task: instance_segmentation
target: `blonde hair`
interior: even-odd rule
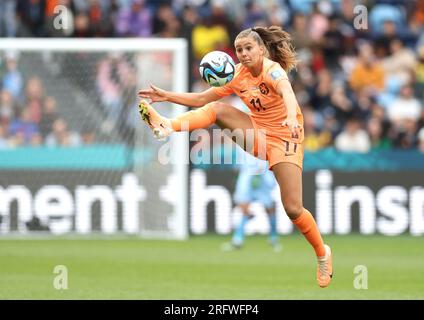
[[[247,37],[253,37],[259,45],[263,45],[267,51],[270,59],[280,64],[283,69],[287,72],[296,67],[297,62],[296,53],[294,48],[291,43],[291,35],[278,26],[272,26],[270,27],[258,27],[246,29],[242,31],[237,35],[236,39]]]

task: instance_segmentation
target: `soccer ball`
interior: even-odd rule
[[[199,70],[202,79],[210,85],[215,87],[219,87],[224,85],[228,83],[233,79],[235,71],[235,65],[233,60],[227,53],[220,51],[212,51],[204,56],[200,63]]]

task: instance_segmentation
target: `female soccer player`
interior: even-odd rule
[[[317,271],[317,282],[320,287],[326,287],[330,284],[332,276],[332,252],[329,246],[324,243],[313,216],[302,204],[303,124],[303,117],[290,83],[287,74],[296,64],[296,55],[290,41],[290,35],[277,26],[272,26],[267,28],[251,28],[244,30],[237,35],[234,43],[237,56],[240,62],[237,66],[233,80],[223,87],[212,87],[200,93],[177,93],[164,90],[154,86],[139,91],[139,96],[154,102],[167,101],[199,109],[184,113],[173,119],[168,119],[160,115],[143,99],[140,104],[140,111],[142,118],[149,126],[157,138],[163,138],[175,131],[190,131],[200,128],[205,128],[215,123],[222,128],[235,132],[233,139],[238,142],[243,141],[242,148],[258,157],[260,153],[259,146],[265,140],[266,157],[280,187],[282,203],[288,216],[315,250],[318,262]],[[232,93],[237,94],[251,110],[251,114],[247,114],[228,104],[216,101]]]

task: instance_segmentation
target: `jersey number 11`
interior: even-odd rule
[[[251,99],[250,102],[252,105],[257,111],[266,110],[261,104],[259,97],[258,99],[257,97],[255,101],[255,99]]]

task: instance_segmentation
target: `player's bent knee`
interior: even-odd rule
[[[300,204],[292,203],[291,205],[290,203],[284,205],[284,208],[288,217],[292,220],[296,219],[302,214],[303,210],[303,206]]]
[[[225,112],[225,104],[221,102],[214,101],[204,105],[212,107],[216,114],[218,120]]]

